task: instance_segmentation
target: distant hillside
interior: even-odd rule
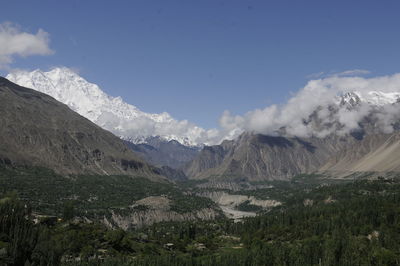
[[[358,142],[354,137],[344,138],[333,136],[329,138],[312,138],[306,139],[268,136],[257,134],[244,133],[236,141],[226,141],[219,145],[204,148],[201,152],[200,155],[185,167],[185,172],[190,178],[197,179],[211,178],[224,179],[243,179],[252,181],[273,180],[287,180],[296,175],[302,173],[308,173],[316,171],[334,154],[335,154],[346,146]]]
[[[360,172],[376,172],[380,173],[391,172],[400,172],[400,134],[398,132],[391,134],[375,134],[366,136],[364,139],[355,145],[349,146],[342,150],[331,158],[320,170],[322,173],[323,171],[345,175]]]
[[[147,161],[152,164],[160,167],[165,166],[171,167],[176,169],[181,167],[188,162],[194,159],[200,151],[200,147],[191,146],[187,146],[183,145],[177,141],[173,140],[169,141],[159,137],[147,137],[145,143],[135,144],[127,140],[127,145],[140,156]]]
[[[219,145],[204,148],[194,160],[186,165],[184,169],[190,179],[203,179],[210,178],[222,180],[246,180],[253,181],[288,180],[299,174],[318,172],[327,176],[340,177],[363,173],[388,174],[395,172],[400,172],[400,136],[399,131],[391,134],[377,133],[366,134],[362,136],[356,135],[337,136],[333,135],[323,138],[303,138],[277,137],[245,133],[234,141],[226,141]]]

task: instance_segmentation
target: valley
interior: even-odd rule
[[[265,198],[272,197],[276,193],[281,196],[282,204],[271,208],[268,213],[245,218],[240,221],[221,216],[203,220],[166,221],[124,230],[91,220],[76,219],[76,213],[71,216],[68,208],[61,212],[58,221],[51,221],[44,217],[36,224],[28,220],[17,218],[29,214],[30,210],[24,207],[24,201],[18,200],[15,194],[6,193],[1,195],[0,208],[2,215],[0,260],[16,263],[28,260],[33,263],[44,261],[51,264],[72,265],[97,265],[180,265],[185,264],[216,265],[241,264],[251,263],[258,264],[268,260],[271,265],[294,264],[311,265],[321,263],[325,265],[350,264],[375,265],[391,265],[396,263],[399,234],[397,228],[399,214],[400,184],[398,179],[363,180],[317,185],[297,180],[296,184],[288,183],[275,184],[276,188],[270,192],[254,190],[250,192]],[[144,212],[156,205],[158,209],[171,208],[172,201],[163,196],[149,196],[136,201],[132,206],[140,212]],[[25,235],[22,239],[13,234],[16,228]],[[242,197],[229,197],[228,202]],[[12,248],[16,253],[3,253]],[[17,222],[9,223],[8,219],[12,219]]]
[[[262,1],[258,0],[222,1],[119,1],[89,0],[83,1],[20,0],[1,2],[0,39],[0,266],[400,266],[400,34],[400,1]]]
[[[359,123],[360,131],[342,135],[334,133],[323,136],[291,136],[282,127],[278,135],[266,135],[253,132],[243,132],[235,138],[215,145],[195,144],[165,136],[129,137],[115,134],[117,128],[111,128],[83,109],[65,101],[68,106],[41,92],[20,86],[1,77],[0,82],[0,196],[0,263],[12,265],[143,265],[261,265],[266,261],[273,265],[395,265],[398,260],[398,202],[400,198],[400,176],[398,150],[399,133],[396,122],[392,124],[393,131],[389,133],[380,132],[376,125],[383,111],[374,105],[371,110]],[[76,82],[88,86],[83,92],[93,91],[102,96],[100,89],[65,70],[59,69],[51,74],[63,77],[62,90],[73,89]],[[317,131],[343,127],[338,119],[330,124],[322,124],[319,118],[322,107],[312,112],[303,124]],[[353,95],[343,95],[340,101],[330,109],[332,117],[343,110],[350,112],[362,102]],[[104,112],[107,105],[120,100],[102,95],[109,100],[100,109]],[[397,108],[398,102],[385,98],[391,108]],[[132,115],[138,112],[134,107],[123,104]],[[74,82],[68,86],[65,77],[72,77]],[[55,84],[46,80],[39,84]],[[87,116],[80,116],[74,109]]]

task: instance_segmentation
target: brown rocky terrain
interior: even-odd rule
[[[276,136],[267,136],[258,134],[244,133],[236,141],[225,141],[221,145],[209,147],[205,147],[201,152],[199,156],[186,166],[185,171],[188,176],[193,179],[202,179],[206,178],[247,180],[251,181],[272,180],[287,180],[298,174],[305,173],[311,173],[317,171],[335,154],[342,150],[346,147],[354,145],[360,141],[353,137],[349,136],[346,137],[332,136],[325,138],[309,138],[305,139]]]
[[[333,173],[337,175],[348,175],[353,173],[366,172],[375,172],[379,173],[394,172],[400,172],[400,134],[398,132],[391,134],[374,134],[365,136],[364,139],[355,145],[348,146],[330,158],[324,166],[319,170],[322,172]]]

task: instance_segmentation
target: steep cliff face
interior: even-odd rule
[[[325,138],[309,138],[305,139],[297,138],[277,137],[246,133],[240,136],[236,141],[227,143],[225,145],[209,147],[203,150],[197,158],[186,167],[186,173],[190,178],[197,179],[202,179],[207,178],[247,180],[251,181],[272,180],[287,180],[296,175],[302,173],[308,173],[316,171],[327,162],[330,157],[347,146],[358,142],[358,140],[352,137],[346,137],[332,136]]]
[[[40,166],[55,170],[59,174],[122,174],[139,175],[157,179],[161,179],[156,168],[149,165],[132,153],[122,140],[76,113],[65,105],[45,94],[19,86],[1,77],[0,80],[0,158],[3,163],[22,165]]]

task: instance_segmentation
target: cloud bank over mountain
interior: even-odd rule
[[[261,109],[252,110],[242,115],[232,115],[229,111],[225,111],[220,118],[220,128],[204,129],[186,120],[176,120],[167,112],[156,114],[143,112],[136,107],[125,102],[119,97],[112,97],[103,92],[97,85],[87,81],[71,69],[63,67],[46,72],[36,70],[31,72],[25,71],[15,71],[6,77],[13,82],[48,94],[68,105],[72,109],[104,128],[123,138],[138,143],[143,142],[148,136],[160,136],[168,140],[174,139],[186,145],[218,144],[225,139],[234,139],[245,131],[270,135],[286,134],[290,136],[307,137],[323,137],[332,133],[343,135],[360,129],[359,122],[367,116],[373,114],[376,128],[387,133],[393,131],[393,125],[400,117],[399,104],[395,104],[400,100],[400,74],[368,78],[350,75],[367,73],[359,70],[342,72],[332,76],[311,80],[286,103],[282,105],[271,105]]]
[[[36,34],[34,34],[22,31],[18,25],[13,24],[9,22],[4,23],[0,24],[0,69],[7,69],[9,65],[14,61],[14,57],[18,56],[23,57],[35,55],[49,55],[53,53],[49,46],[49,34],[43,30],[39,29]]]
[[[320,79],[311,80],[284,105],[273,105],[251,111],[243,115],[235,116],[226,110],[220,120],[220,127],[226,131],[230,132],[248,131],[271,135],[275,135],[283,129],[287,134],[300,137],[308,137],[312,136],[323,137],[332,133],[345,134],[359,129],[359,122],[367,115],[373,111],[377,118],[377,126],[384,132],[389,132],[393,130],[392,124],[399,118],[399,105],[395,104],[400,99],[400,74],[369,78],[353,76],[344,76],[340,74]],[[320,127],[316,129],[315,124],[309,122],[311,114],[318,118]],[[354,74],[360,74],[360,71],[347,71],[345,75]],[[339,126],[328,126],[339,122]]]

